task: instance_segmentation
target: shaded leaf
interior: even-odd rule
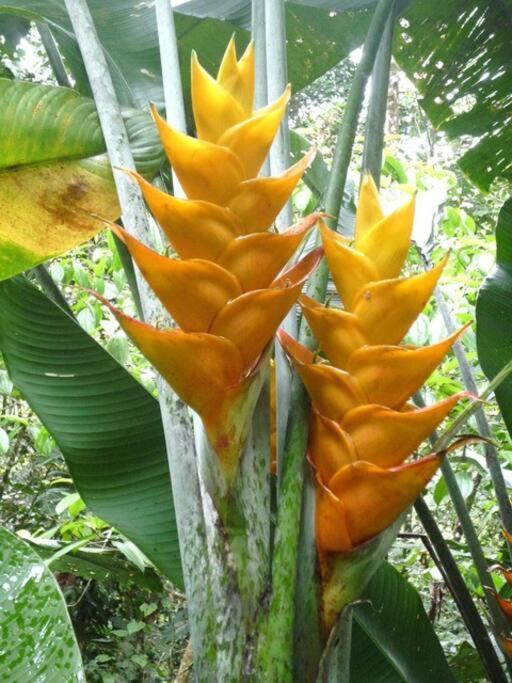
[[[67,315],[22,277],[0,283],[0,347],[12,380],[55,439],[65,458],[78,492],[94,513],[116,527],[128,538],[169,578],[178,586],[182,586],[180,559],[166,452],[158,402]]]
[[[416,590],[392,566],[385,562],[381,566],[368,585],[361,598],[363,602],[354,608],[350,683],[432,683],[455,683],[441,646]]]

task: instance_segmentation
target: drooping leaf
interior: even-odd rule
[[[56,441],[63,454],[80,495],[94,513],[116,527],[143,551],[156,566],[178,586],[182,585],[180,559],[165,444],[158,403],[154,398],[72,319],[23,278],[15,278],[0,283],[0,348],[12,379]]]
[[[477,351],[481,367],[490,380],[512,359],[512,330],[510,322],[512,318],[512,199],[507,199],[499,214],[496,232],[497,253],[495,266],[484,282],[479,293],[476,306],[477,338]],[[510,375],[497,389],[495,393],[502,415],[510,434],[512,434],[512,379]]]
[[[106,149],[94,100],[81,95],[71,88],[0,78],[0,170],[38,163],[88,158],[103,153]],[[152,177],[161,166],[165,158],[156,127],[148,110],[124,108],[123,115],[135,163],[140,173]]]
[[[438,638],[429,620],[417,591],[388,563],[384,562],[370,582],[361,597],[362,602],[354,608],[350,683],[432,683],[455,683]]]
[[[146,567],[144,572],[132,564],[127,564],[124,558],[117,552],[110,549],[86,545],[65,553],[52,560],[51,565],[52,572],[61,572],[72,573],[79,577],[101,581],[114,580],[125,586],[130,586],[134,585],[157,593],[163,590],[162,583],[157,573],[152,569]],[[66,544],[53,540],[33,536],[23,539],[30,542],[39,555],[47,561],[58,553],[66,549]]]
[[[0,526],[0,680],[14,682],[21,681],[53,681],[86,682],[79,650],[63,597],[53,576],[43,561],[27,544]]]

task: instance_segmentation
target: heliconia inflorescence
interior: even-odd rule
[[[385,530],[409,507],[438,469],[443,455],[434,454],[403,464],[406,460],[446,416],[463,394],[457,394],[429,407],[418,409],[408,402],[448,352],[463,330],[432,346],[420,348],[400,343],[430,297],[447,259],[430,271],[410,277],[399,277],[410,244],[414,213],[414,197],[387,217],[382,212],[377,189],[371,177],[366,175],[362,182],[357,212],[355,236],[352,244],[321,222],[320,229],[327,262],[344,310],[325,306],[304,295],[299,299],[305,317],[319,345],[319,353],[313,353],[282,331],[277,335],[293,362],[312,400],[308,453],[316,475],[316,540],[324,583],[324,617],[330,623],[336,615],[336,604],[325,605],[326,595],[332,592],[325,587],[333,573],[333,558],[359,548]]]
[[[318,218],[313,214],[280,234],[268,231],[311,161],[310,153],[279,177],[257,177],[284,114],[290,93],[288,88],[275,103],[253,112],[254,54],[252,43],[238,61],[233,39],[225,52],[216,80],[207,73],[192,54],[192,103],[198,138],[177,131],[161,118],[154,107],[153,113],[167,157],[188,199],[179,199],[156,188],[134,172],[149,207],[179,258],[169,258],[154,252],[119,227],[111,226],[127,247],[142,274],[179,328],[160,329],[136,320],[111,307],[124,330],[176,392],[202,419],[208,438],[228,483],[234,478],[258,393],[266,351],[279,325],[299,295],[305,280],[319,262],[323,251],[318,248],[283,273],[283,269]]]

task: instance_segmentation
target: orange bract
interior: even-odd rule
[[[277,178],[256,178],[278,129],[290,96],[289,87],[277,101],[254,113],[254,52],[251,44],[238,61],[233,40],[229,43],[216,78],[207,73],[193,53],[191,87],[197,138],[174,129],[151,108],[166,153],[188,199],[178,199],[153,186],[136,173],[129,173],[140,186],[147,204],[177,253],[178,259],[158,254],[117,226],[110,226],[129,250],[133,260],[177,327],[162,329],[137,321],[110,306],[124,330],[182,399],[199,414],[228,483],[233,480],[261,382],[260,367],[279,324],[299,297],[304,281],[322,258],[323,249],[316,249],[293,266],[286,268],[299,245],[319,218],[314,213],[282,233],[267,232],[312,159],[310,153]]]

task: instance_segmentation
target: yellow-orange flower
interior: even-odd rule
[[[254,82],[252,44],[238,61],[233,40],[226,51],[216,79],[212,78],[192,55],[192,102],[198,138],[176,131],[153,111],[166,154],[189,199],[178,199],[154,187],[136,174],[131,174],[139,184],[148,205],[180,258],[171,258],[156,253],[114,224],[112,228],[127,247],[140,271],[178,328],[159,329],[131,318],[109,305],[127,334],[185,402],[201,416],[211,445],[217,455],[227,481],[232,481],[262,380],[259,370],[268,347],[280,323],[299,296],[303,283],[323,255],[320,248],[282,272],[303,239],[319,217],[311,215],[280,234],[267,231],[308,165],[309,155],[278,178],[256,178],[283,116],[289,96],[288,88],[279,101],[255,113],[252,109]]]
[[[386,217],[381,208],[377,190],[370,176],[366,176],[362,183],[357,214],[355,238],[352,244],[323,224],[320,228],[325,253],[336,288],[344,305],[343,311],[326,307],[305,296],[300,299],[304,314],[319,344],[319,350],[326,358],[312,353],[280,330],[279,338],[293,362],[311,398],[312,409],[309,444],[309,457],[317,475],[316,540],[320,555],[348,552],[382,532],[412,503],[439,467],[441,457],[435,454],[410,463],[404,462],[445,417],[463,394],[458,394],[426,408],[418,409],[407,403],[448,352],[463,330],[425,349],[399,344],[427,302],[440,275],[446,259],[429,272],[405,278],[399,277],[409,247],[414,213],[414,197]]]

